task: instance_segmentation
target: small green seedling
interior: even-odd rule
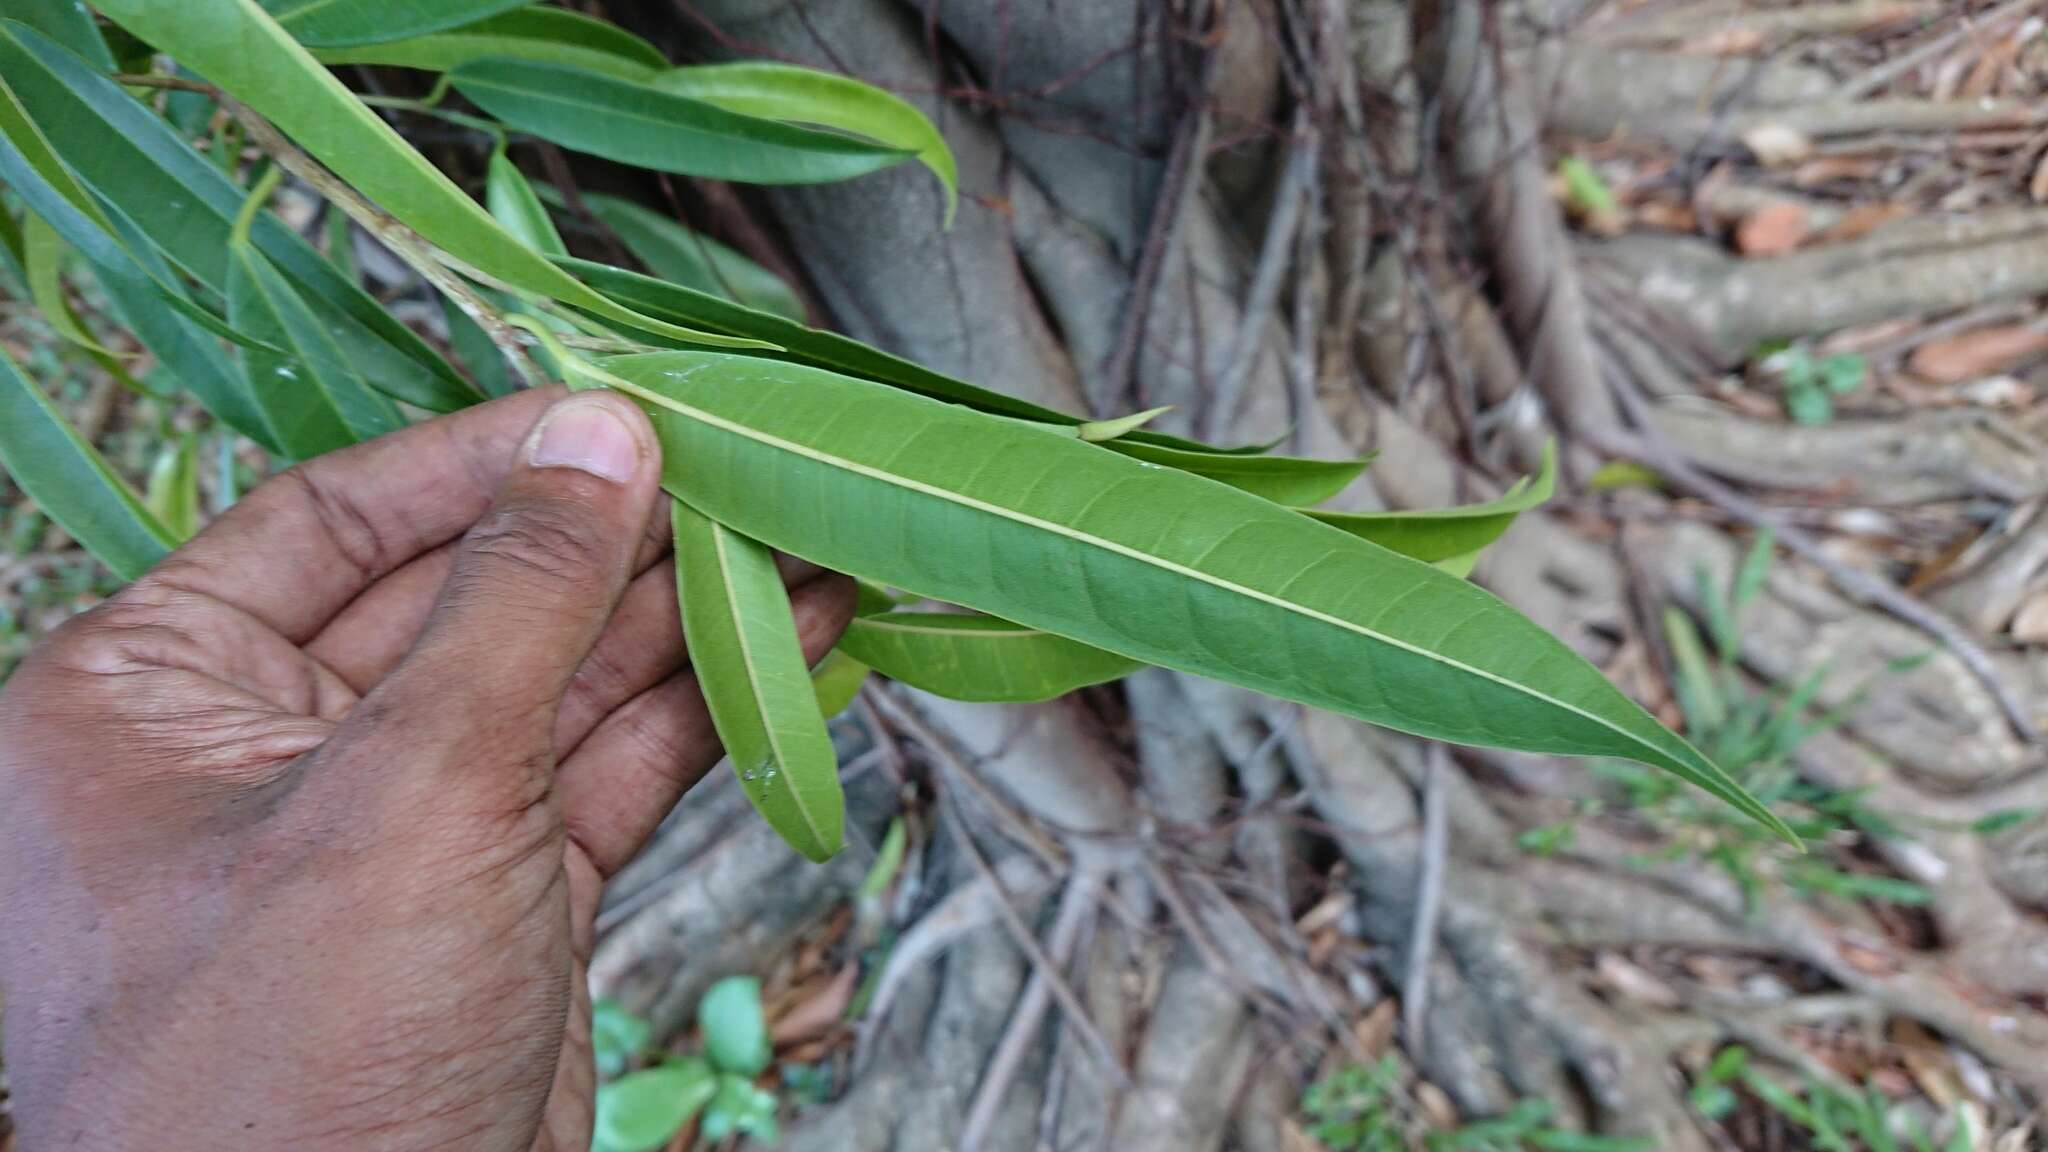
[[[654,1065],[631,1072],[624,1071],[644,1054],[651,1032],[648,1024],[613,1002],[601,1001],[593,1008],[593,1046],[602,1082],[597,1093],[592,1152],[652,1152],[663,1147],[686,1125],[697,1118],[702,1137],[713,1142],[744,1134],[766,1145],[778,1141],[778,1096],[754,1083],[770,1062],[772,1047],[763,1011],[758,978],[735,976],[715,983],[699,1002],[698,1019],[702,1055],[666,1058]]]
[[[1977,1146],[1973,1125],[1959,1107],[1947,1116],[1947,1139],[1938,1141],[1924,1123],[1873,1087],[1858,1091],[1809,1078],[1799,1090],[1793,1090],[1753,1064],[1747,1049],[1736,1044],[1720,1050],[1688,1091],[1691,1105],[1703,1118],[1719,1122],[1734,1113],[1740,1101],[1738,1089],[1806,1134],[1809,1146],[1822,1152],[1967,1152]]]
[[[1868,368],[1864,357],[1852,354],[1837,354],[1816,358],[1805,343],[1771,345],[1762,354],[1759,365],[1767,375],[1775,376],[1779,380],[1786,412],[1796,422],[1809,425],[1825,424],[1834,417],[1834,398],[1855,391],[1867,378]]]
[[[1391,1054],[1369,1064],[1347,1063],[1305,1090],[1299,1109],[1308,1123],[1308,1134],[1330,1152],[1401,1152],[1419,1146],[1431,1152],[1648,1152],[1654,1145],[1641,1138],[1594,1135],[1571,1130],[1554,1123],[1550,1104],[1534,1099],[1520,1101],[1499,1116],[1446,1130],[1426,1132],[1403,1088],[1401,1067]]]

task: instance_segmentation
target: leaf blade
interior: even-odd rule
[[[1345,513],[1308,510],[1307,515],[1320,522],[1427,563],[1468,562],[1506,531],[1520,513],[1540,506],[1554,495],[1557,472],[1556,444],[1547,443],[1538,475],[1518,482],[1498,499],[1481,504],[1439,509],[1364,513]]]
[[[373,44],[313,48],[315,58],[330,65],[356,64],[394,66],[446,73],[472,60],[494,57],[540,60],[605,72],[627,79],[644,79],[667,67],[667,60],[650,43],[616,26],[569,10],[528,6],[444,32]]]
[[[1429,567],[1214,482],[1133,461],[1095,445],[822,371],[760,359],[701,353],[657,353],[604,361],[650,413],[664,445],[665,483],[711,516],[763,543],[860,577],[966,606],[1140,660],[1203,675],[1431,738],[1575,755],[1607,755],[1640,760],[1688,779],[1777,830],[1783,824],[1681,738],[1668,731],[1569,649],[1489,594]]]
[[[679,601],[689,652],[717,730],[750,802],[806,858],[821,862],[838,851],[843,833],[843,804],[835,755],[803,657],[786,591],[768,550],[677,499],[672,510]]]
[[[600,295],[508,236],[490,215],[361,102],[252,0],[101,0],[100,11],[260,113],[338,175],[420,235],[482,273],[525,292],[550,297],[634,327],[672,338],[722,346],[755,346],[755,341],[739,341],[694,331],[640,315]]]
[[[787,122],[810,123],[856,133],[911,154],[939,180],[945,197],[944,221],[950,225],[958,205],[957,163],[942,134],[918,108],[894,94],[846,76],[766,60],[674,68],[650,80],[650,86],[745,115]]]
[[[894,611],[852,620],[840,641],[840,650],[879,673],[916,688],[950,699],[980,702],[1034,702],[1057,698],[1080,688],[1117,679],[1143,667],[1143,663],[1048,632],[1019,625],[994,617],[958,613]]]
[[[467,25],[530,4],[534,0],[261,0],[263,8],[298,41],[306,45],[344,46],[400,40]]]
[[[550,140],[566,148],[641,167],[699,177],[769,184],[808,184],[850,179],[907,160],[909,153],[829,133],[730,112],[716,106],[606,74],[541,61],[486,57],[466,63],[449,74],[455,90],[510,127]]]
[[[0,464],[39,508],[124,581],[135,579],[176,546],[177,540],[41,391],[25,376],[4,350],[0,350]]]

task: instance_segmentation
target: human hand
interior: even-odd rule
[[[312,461],[269,481],[136,583],[61,628],[21,666],[0,696],[0,963],[8,1067],[23,1149],[580,1149],[588,1144],[594,1086],[585,973],[601,881],[630,858],[682,792],[717,760],[720,749],[682,648],[655,439],[643,413],[615,394],[522,393]],[[827,651],[853,610],[851,582],[791,563],[785,569],[807,658]]]

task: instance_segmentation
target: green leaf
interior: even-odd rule
[[[486,202],[489,212],[512,236],[531,249],[548,256],[566,256],[567,249],[531,185],[501,147],[491,154],[487,167]]]
[[[675,323],[753,338],[775,345],[777,350],[763,355],[829,369],[994,414],[1072,428],[1088,422],[1084,419],[968,383],[836,333],[807,327],[787,318],[740,305],[715,295],[600,263],[568,258],[556,262],[624,305]],[[1131,432],[1118,444],[1141,443],[1211,455],[1247,454],[1142,430]]]
[[[48,399],[20,371],[0,349],[0,463],[42,511],[123,580],[134,580],[177,544],[177,540]]]
[[[485,394],[495,397],[509,395],[517,386],[501,350],[467,313],[445,297],[441,297],[440,304],[447,328],[449,344]]]
[[[804,316],[803,305],[783,279],[732,249],[686,227],[667,216],[632,202],[599,194],[583,194],[584,203],[603,224],[611,229],[632,255],[665,280],[799,322]]]
[[[213,291],[225,295],[228,271],[228,234],[245,193],[212,162],[193,148],[148,107],[66,50],[17,24],[0,23],[0,70],[57,149],[108,203],[134,220],[151,244]],[[251,236],[259,249],[315,301],[323,321],[382,391],[429,411],[453,411],[480,398],[440,356],[291,229],[267,214],[256,219]]]
[[[876,856],[856,893],[857,900],[865,903],[880,900],[902,867],[907,847],[907,828],[901,816],[892,819],[881,844],[877,849]]]
[[[233,323],[286,355],[255,348],[241,349],[246,378],[282,455],[301,460],[397,429],[404,423],[390,402],[370,389],[366,380],[347,371],[344,355],[285,278],[252,244],[232,244],[228,310]]]
[[[1625,757],[1663,768],[1721,797],[1791,839],[1781,822],[1685,741],[1669,732],[1570,649],[1491,595],[1461,580],[1223,484],[1137,461],[1076,439],[824,371],[762,359],[702,353],[659,353],[607,359],[602,367],[650,412],[664,448],[665,486],[733,531],[835,570],[1053,632],[1139,660],[1218,679],[1426,737],[1561,754]]]
[[[650,82],[654,87],[744,115],[778,121],[812,124],[853,133],[912,154],[937,177],[946,195],[945,222],[950,225],[958,203],[956,162],[942,134],[920,110],[892,93],[846,76],[774,62],[746,61],[670,69]]]
[[[1115,440],[1141,428],[1152,420],[1165,413],[1172,410],[1172,406],[1162,406],[1117,418],[1092,421],[1079,425],[1076,430],[1079,439],[1090,442],[1106,442]]]
[[[402,67],[441,72],[449,71],[471,61],[488,57],[540,60],[633,79],[646,79],[669,65],[658,49],[635,35],[609,23],[559,8],[525,7],[444,32],[385,43],[313,50],[314,57],[330,65],[358,64]]]
[[[828,719],[841,713],[849,707],[870,675],[871,669],[835,647],[811,673],[812,684],[821,715]]]
[[[487,213],[350,92],[251,0],[102,0],[100,10],[263,115],[377,205],[433,243],[481,273],[521,291],[552,298],[636,328],[677,339],[722,346],[758,346],[756,341],[739,341],[690,330],[639,315],[588,288],[506,234]]]
[[[1969,830],[1979,835],[1991,835],[2032,822],[2042,816],[2042,810],[2034,808],[2008,808],[1993,812],[1970,823]]]
[[[1149,464],[1176,469],[1211,479],[1290,507],[1304,507],[1330,499],[1356,479],[1371,462],[1371,457],[1336,460],[1189,450],[1143,442],[1127,436],[1107,442],[1103,447]]]
[[[674,541],[681,610],[688,649],[718,733],[750,800],[775,829],[808,859],[822,862],[840,849],[844,809],[835,754],[804,662],[786,590],[767,549],[677,500],[673,511]]]
[[[638,1071],[599,1086],[597,1091],[592,1144],[593,1152],[656,1152],[710,1101],[717,1092],[718,1077],[702,1059],[688,1059]]]
[[[772,1047],[764,1017],[758,979],[750,976],[733,976],[719,980],[705,992],[698,1005],[698,1022],[706,1053],[713,1066],[724,1072],[749,1077],[757,1075],[766,1068],[772,1054]]]
[[[592,1004],[592,1049],[600,1076],[607,1078],[616,1077],[646,1048],[651,1039],[652,1028],[648,1021],[632,1013],[615,1000],[599,999]]]
[[[62,266],[69,249],[61,236],[41,217],[32,214],[23,222],[23,249],[24,269],[31,300],[55,333],[63,339],[99,356],[111,357],[116,355],[98,343],[86,330],[70,303],[62,284]]]
[[[1588,217],[1609,216],[1619,211],[1619,205],[1607,183],[1593,167],[1578,156],[1568,155],[1559,160],[1558,171],[1565,185],[1567,199],[1581,213]]]
[[[1481,504],[1442,509],[1368,513],[1307,512],[1314,519],[1413,558],[1431,563],[1473,556],[1500,536],[1521,512],[1541,505],[1553,495],[1556,477],[1556,450],[1554,442],[1546,446],[1542,467],[1535,479],[1523,478],[1496,500]]]
[[[6,6],[7,17],[25,24],[76,53],[102,72],[112,72],[115,67],[115,60],[89,11],[81,0],[9,0]]]
[[[767,1144],[775,1141],[775,1114],[777,1102],[773,1094],[756,1087],[749,1078],[728,1073],[720,1078],[719,1090],[705,1110],[700,1133],[704,1141],[716,1143],[736,1134],[754,1134]]]
[[[578,151],[641,167],[699,177],[768,184],[806,184],[844,180],[885,168],[909,158],[909,153],[831,132],[807,129],[735,113],[642,84],[578,68],[530,60],[484,59],[467,63],[448,74],[456,90],[508,126]]]
[[[145,504],[173,538],[182,542],[197,533],[200,517],[198,448],[196,439],[188,433],[165,445],[160,451],[152,467],[144,497]]]
[[[1053,634],[989,616],[936,612],[892,612],[853,619],[840,641],[840,647],[862,663],[891,678],[942,697],[961,700],[1026,702],[1053,699],[1085,686],[1117,679],[1144,666],[1139,662]]]
[[[344,46],[395,41],[464,26],[528,4],[534,0],[262,0],[262,6],[296,41],[309,46]],[[173,55],[183,56],[166,46]]]

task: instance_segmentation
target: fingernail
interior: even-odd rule
[[[636,473],[642,452],[638,437],[605,400],[594,396],[570,398],[561,402],[544,415],[530,442],[529,463],[536,468],[574,468],[616,483],[624,483]]]

